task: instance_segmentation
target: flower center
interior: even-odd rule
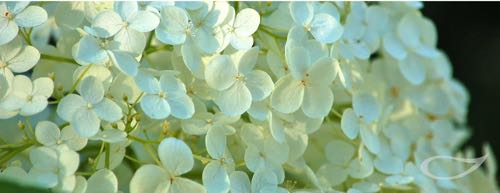
[[[168,95],[164,92],[160,92],[159,95],[160,98],[165,99],[167,96]]]
[[[94,106],[90,103],[87,103],[87,109],[92,109],[93,107]]]
[[[5,17],[9,19],[10,20],[14,19],[13,18],[13,14],[8,11],[5,11],[3,15]]]
[[[27,95],[27,100],[28,102],[32,102],[33,97],[34,96],[30,95],[28,97]]]
[[[245,76],[239,73],[234,77],[237,81],[244,81],[245,80]]]

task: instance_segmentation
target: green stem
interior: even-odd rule
[[[61,57],[57,56],[42,54],[41,55],[41,59],[50,60],[61,62],[67,63],[74,64],[78,65],[78,63],[74,60],[70,58]]]
[[[128,135],[127,137],[132,140],[135,141],[136,141],[143,144],[160,144],[160,141],[153,141],[140,138],[132,135]]]
[[[19,147],[11,151],[5,155],[0,158],[0,166],[4,164],[17,155],[17,154],[22,152],[28,148],[32,146],[32,143],[30,143]]]
[[[110,166],[110,153],[111,151],[110,144],[108,143],[105,144],[106,151],[105,154],[106,152],[105,163],[105,168],[108,168],[109,170]]]
[[[80,75],[77,80],[73,85],[69,93],[71,94],[72,93],[76,90],[79,84],[82,80],[85,75],[90,69],[92,65],[90,65],[92,64],[88,65]]]
[[[172,51],[173,49],[174,48],[170,45],[164,45],[156,47],[151,47],[147,49],[144,51],[144,55],[148,55],[155,52],[159,51],[164,50]]]

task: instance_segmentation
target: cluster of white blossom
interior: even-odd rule
[[[58,193],[299,193],[351,193],[400,192],[491,193],[498,192],[496,182],[496,163],[489,146],[485,146],[485,152],[476,154],[471,149],[460,151],[461,145],[468,136],[466,118],[469,96],[463,85],[453,78],[450,64],[444,53],[436,48],[437,34],[434,24],[420,13],[421,3],[409,2],[174,2],[21,2],[0,2],[0,120],[0,179],[43,188]],[[431,156],[445,155],[463,158],[474,158],[484,154],[490,154],[485,167],[457,180],[435,179],[424,174],[418,166]],[[471,164],[437,159],[429,165],[429,171],[437,176],[450,176],[466,171]]]

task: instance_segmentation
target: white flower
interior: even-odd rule
[[[312,118],[321,118],[325,116],[330,112],[334,97],[332,92],[329,86],[336,77],[338,70],[338,63],[337,61],[327,57],[320,58],[315,61],[311,61],[308,52],[302,47],[292,47],[289,54],[287,54],[287,59],[291,73],[281,78],[276,82],[276,86],[271,96],[271,102],[273,107],[280,112],[285,113],[293,113],[301,107],[305,114]]]
[[[78,134],[84,137],[90,137],[98,133],[101,123],[101,119],[110,122],[114,122],[118,120],[123,116],[121,108],[113,101],[105,97],[104,98],[105,91],[101,82],[99,82],[94,76],[90,76],[81,81],[78,91],[81,95],[70,94],[61,99],[57,109],[57,113],[63,120],[68,121]]]
[[[0,104],[0,108],[8,111],[19,112],[20,115],[25,116],[30,116],[38,113],[42,111],[47,107],[48,103],[47,99],[51,96],[54,88],[53,81],[49,78],[38,78],[32,82],[29,78],[23,75],[17,75],[12,82],[12,91],[5,97],[4,101]]]
[[[158,25],[160,21],[157,15],[148,11],[139,10],[137,2],[128,1],[130,2],[114,2],[114,11],[104,11],[99,13],[94,19],[92,25],[93,28],[99,37],[106,38],[113,36],[114,40],[120,43],[118,49],[139,55],[142,52],[146,45],[146,37],[143,32],[149,32],[155,29]]]
[[[57,125],[49,121],[41,121],[36,125],[35,130],[35,136],[38,142],[39,142],[45,146],[52,147],[64,144],[74,151],[78,151],[84,148],[87,144],[87,139],[80,136],[75,131],[71,126],[67,126],[60,130]]]
[[[79,164],[79,154],[71,150],[66,146],[58,146],[54,148],[44,147],[38,147],[31,150],[29,156],[30,160],[33,166],[28,174],[35,176],[37,180],[40,183],[46,184],[49,187],[54,187],[59,183],[63,183],[63,179],[66,177],[71,177],[75,173],[78,168]]]
[[[14,39],[17,35],[20,27],[26,28],[30,27],[34,27],[39,25],[43,23],[47,20],[47,12],[42,8],[38,6],[28,6],[30,1],[24,1],[22,2],[4,2],[0,3],[0,45],[6,44]]]
[[[263,170],[260,170],[253,175],[251,183],[246,173],[239,171],[232,172],[230,177],[231,185],[231,193],[258,193],[265,192],[284,193],[288,193],[288,190],[277,186],[279,183],[277,177],[271,172]]]
[[[186,89],[183,83],[172,74],[170,72],[166,72],[161,75],[159,80],[154,77],[151,73],[145,70],[141,70],[135,78],[135,80],[140,89],[144,91],[145,95],[141,99],[140,105],[146,115],[153,119],[162,119],[166,118],[171,114],[175,117],[181,119],[189,119],[194,113],[194,105],[190,97],[186,93]]]
[[[147,164],[140,167],[135,173],[130,183],[130,193],[156,192],[179,193],[197,192],[202,193],[206,192],[205,188],[196,182],[186,178],[180,177],[180,175],[187,173],[193,168],[194,160],[191,150],[183,141],[173,138],[165,138],[158,147],[158,153],[163,166]]]
[[[218,105],[222,112],[229,116],[236,116],[242,114],[250,108],[252,101],[259,101],[264,99],[269,96],[274,86],[272,80],[266,72],[259,70],[252,70],[257,62],[258,48],[254,47],[251,50],[239,51],[230,56],[224,55],[218,56],[209,63],[205,70],[205,77],[208,85],[221,92],[216,97],[214,101]]]
[[[332,43],[336,41],[341,38],[344,29],[337,19],[330,15],[326,13],[319,13],[315,14],[314,5],[313,7],[312,2],[290,2],[290,13],[292,18],[297,25],[295,28],[303,28],[301,30],[309,32],[313,35],[316,40],[322,43]],[[295,30],[293,28],[291,30]]]
[[[35,66],[40,59],[40,55],[39,51],[35,48],[31,46],[26,46],[22,45],[20,38],[16,38],[11,41],[7,44],[0,46],[0,70],[4,71],[3,73],[9,74],[13,72],[17,73],[21,73],[25,72],[29,70]]]
[[[252,35],[256,32],[260,22],[260,17],[258,12],[253,9],[245,8],[238,12],[239,13],[235,16],[234,9],[230,9],[230,20],[226,26],[224,26],[225,31],[225,43],[230,43],[233,48],[240,49],[250,49],[254,42]]]

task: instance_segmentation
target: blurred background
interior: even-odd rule
[[[423,14],[434,22],[438,31],[438,47],[446,52],[453,66],[453,76],[462,82],[469,91],[471,98],[468,117],[468,124],[471,128],[473,134],[465,146],[473,146],[476,152],[481,152],[483,144],[490,143],[495,153],[497,160],[500,160],[500,3],[468,2],[424,2]]]

